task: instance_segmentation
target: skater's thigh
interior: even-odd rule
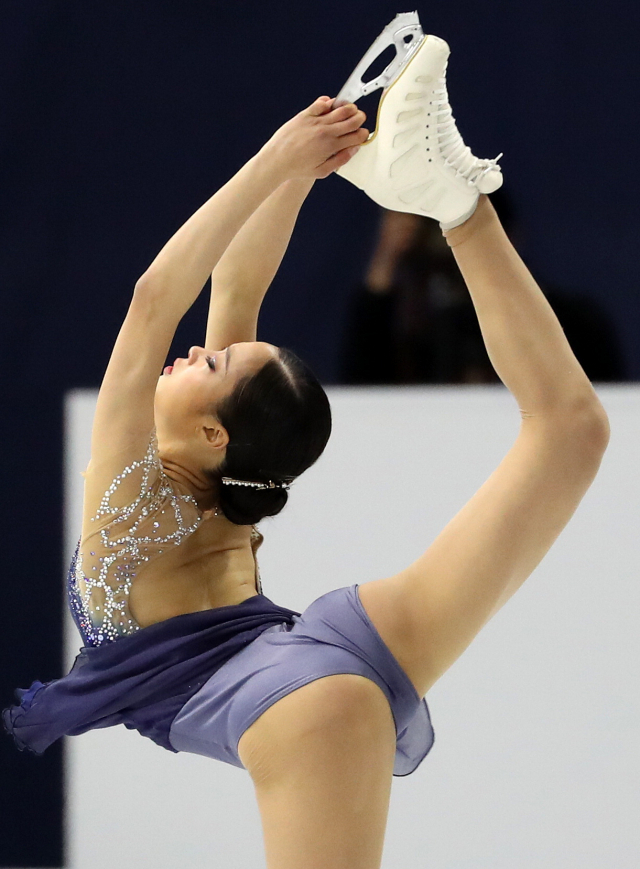
[[[268,869],[378,869],[381,861],[391,788],[396,745],[395,726],[387,698],[375,682],[352,673],[322,677],[288,694],[266,710],[242,736],[237,748],[243,764],[251,774],[261,817]]]
[[[575,424],[524,420],[518,440],[492,475],[415,562],[394,576],[359,585],[359,596],[367,614],[394,656],[410,678],[421,697],[460,656],[491,617],[504,605],[534,570],[569,521],[595,477],[602,458],[602,436],[595,427],[579,420]]]

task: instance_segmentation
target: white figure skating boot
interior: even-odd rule
[[[382,87],[375,129],[356,154],[335,173],[352,182],[383,208],[418,214],[438,219],[443,229],[450,229],[464,222],[475,210],[480,193],[491,193],[502,185],[502,174],[497,162],[503,154],[491,160],[476,158],[458,132],[448,99],[446,81],[449,47],[442,38],[423,34],[417,12],[399,14],[383,31],[364,56],[335,99],[334,107],[357,99]],[[361,76],[387,46],[392,44],[396,46],[396,56],[380,75],[364,84]]]

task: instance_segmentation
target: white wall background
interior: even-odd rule
[[[522,589],[501,610],[427,696],[436,733],[434,749],[413,775],[394,779],[383,869],[636,869],[640,863],[640,587],[637,566],[640,549],[640,387],[606,385],[597,389],[611,419],[612,437],[599,474],[565,531]],[[331,589],[388,575],[408,565],[423,551],[494,470],[517,437],[520,417],[513,397],[501,386],[471,387],[331,388],[335,430],[323,457],[292,488],[287,509],[278,517],[260,524],[266,538],[259,555],[265,595],[297,612]],[[260,820],[247,772],[198,756],[170,753],[122,726],[67,739],[68,841],[67,865],[76,869],[202,869],[257,869],[264,866]],[[67,551],[70,559],[81,525],[82,477],[87,462],[96,392],[76,391],[67,397]],[[69,615],[66,634],[69,666],[81,643]]]

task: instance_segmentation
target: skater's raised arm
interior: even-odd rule
[[[257,209],[237,234],[213,270],[205,347],[221,349],[234,343],[255,341],[257,337],[257,323],[262,302],[286,252],[300,209],[315,181],[312,177],[287,180]]]
[[[253,158],[185,223],[164,247],[142,277],[137,281],[132,301],[114,347],[99,393],[93,424],[91,469],[101,468],[95,486],[97,492],[114,468],[122,467],[144,455],[154,423],[154,402],[157,383],[178,323],[200,293],[208,277],[215,269],[233,238],[261,204],[290,179],[296,182],[325,177],[336,168],[345,164],[369,133],[361,127],[365,115],[350,104],[331,110],[332,101],[321,96],[309,107],[284,124]],[[232,252],[226,265],[222,265],[219,274],[228,274],[234,270],[239,258]],[[223,325],[224,333],[217,333],[225,345],[237,341]],[[287,231],[285,226],[278,234],[282,257],[286,245]],[[242,271],[247,278],[258,280],[260,269]],[[270,269],[277,269],[278,251],[270,253]],[[277,196],[267,210],[279,209]],[[239,238],[236,252],[246,246]],[[248,229],[245,238],[249,242],[253,230]],[[263,272],[261,280],[269,277]]]
[[[213,270],[205,347],[221,349],[234,343],[256,340],[259,313],[265,295],[281,263],[287,248],[301,207],[315,181],[315,177],[300,177],[287,180],[262,203],[236,235]],[[345,114],[351,112],[352,127],[364,120],[364,113],[357,112],[355,106],[345,107]],[[341,166],[352,154],[340,151],[333,162]],[[320,97],[326,104],[326,115],[334,102],[330,97]],[[364,140],[367,130],[358,133]]]
[[[281,127],[254,157],[186,222],[166,244],[138,282],[139,292],[145,292],[154,300],[165,318],[177,323],[191,306],[236,234],[257,208],[286,180],[298,178],[323,178],[347,162],[355,149],[367,139],[368,131],[360,127],[366,116],[350,103],[332,111],[330,101],[321,97]]]

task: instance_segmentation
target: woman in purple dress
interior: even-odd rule
[[[247,768],[255,786],[269,869],[375,869],[380,865],[392,778],[413,772],[432,746],[433,734],[424,695],[533,571],[571,517],[597,473],[608,439],[608,418],[548,304],[503,231],[467,152],[459,149],[446,110],[438,109],[427,131],[449,130],[432,152],[441,177],[446,212],[425,212],[439,220],[469,289],[492,364],[519,404],[522,419],[519,437],[496,471],[415,562],[395,575],[328,592],[299,615],[263,595],[255,556],[261,538],[254,525],[284,508],[290,483],[318,459],[329,437],[331,422],[327,396],[308,368],[290,352],[255,339],[260,305],[284,254],[300,207],[315,181],[344,166],[369,138],[364,116],[352,102],[335,108],[330,97],[321,97],[277,131],[267,144],[169,240],[137,284],[99,393],[86,475],[82,532],[69,576],[69,602],[84,644],[68,676],[20,692],[21,704],[4,711],[5,724],[20,746],[41,752],[58,737],[118,723],[137,729],[170,751],[189,751]],[[178,323],[213,274],[205,347],[195,346],[160,375]],[[375,135],[394,144],[377,151],[377,190],[399,178],[391,149],[413,134],[389,128],[404,120],[380,116]],[[385,94],[409,100],[415,116],[420,87],[428,93],[431,74],[404,74]],[[454,141],[458,160],[445,151]]]

